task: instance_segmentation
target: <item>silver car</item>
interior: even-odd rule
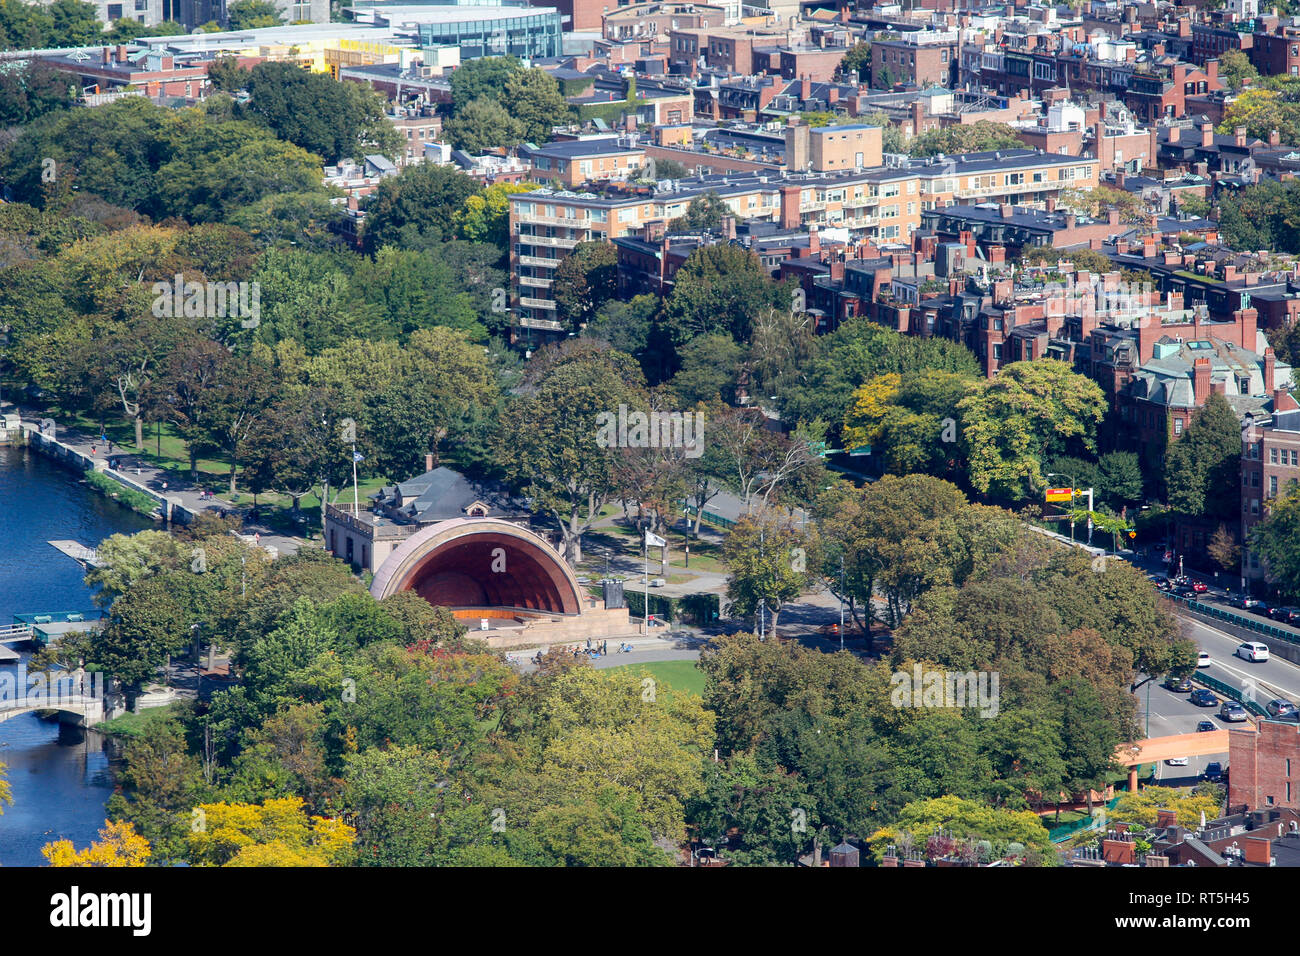
[[[1225,701],[1222,705],[1218,716],[1222,720],[1228,722],[1239,722],[1248,720],[1247,712],[1242,704],[1236,701]]]

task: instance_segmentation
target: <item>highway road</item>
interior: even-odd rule
[[[1198,673],[1215,679],[1244,692],[1248,690],[1261,705],[1276,697],[1300,703],[1300,667],[1276,656],[1265,662],[1253,663],[1235,655],[1236,648],[1245,640],[1259,639],[1257,635],[1243,630],[1231,634],[1227,625],[1211,624],[1194,617],[1179,604],[1174,610],[1185,626],[1185,632],[1198,648],[1211,654],[1212,666],[1198,669]],[[1174,693],[1154,680],[1136,691],[1140,722],[1151,737],[1193,732],[1198,721],[1209,719],[1219,728],[1246,727],[1245,722],[1230,723],[1219,719],[1217,707],[1198,707],[1190,702],[1189,693]],[[1208,762],[1216,760],[1226,766],[1229,760],[1226,753],[1190,758],[1188,767],[1173,767],[1163,763],[1156,771],[1160,783],[1173,786],[1187,786],[1196,782]],[[1147,715],[1148,686],[1150,704],[1149,724]]]

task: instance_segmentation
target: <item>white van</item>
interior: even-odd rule
[[[1236,655],[1246,660],[1253,662],[1261,662],[1269,660],[1269,649],[1264,643],[1258,642],[1244,642],[1236,649]]]

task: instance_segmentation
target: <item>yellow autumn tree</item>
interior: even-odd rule
[[[850,449],[866,446],[879,445],[883,435],[882,429],[885,417],[901,387],[901,376],[895,372],[873,378],[854,391],[851,404],[845,416],[842,435],[844,447]]]
[[[190,862],[195,865],[232,866],[341,866],[351,863],[355,830],[339,821],[307,815],[301,797],[266,800],[263,804],[227,803],[202,804],[194,812],[187,840]]]
[[[12,803],[12,792],[8,783],[5,778],[5,774],[7,767],[4,763],[0,762],[0,816],[4,811],[4,805],[7,803]]]
[[[61,840],[44,845],[42,853],[52,867],[144,867],[152,853],[145,837],[136,833],[131,822],[106,822],[99,832],[100,840],[78,852],[70,840]]]
[[[1175,812],[1178,825],[1185,827],[1198,826],[1203,812],[1208,821],[1220,816],[1221,799],[1212,793],[1186,794],[1175,788],[1148,786],[1136,792],[1125,792],[1121,794],[1111,817],[1133,823],[1151,826],[1156,823],[1158,810],[1169,809]]]

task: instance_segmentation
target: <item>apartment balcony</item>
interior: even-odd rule
[[[553,279],[547,279],[531,276],[518,276],[518,283],[522,286],[527,286],[536,288],[547,289],[552,285]]]
[[[516,320],[516,325],[521,328],[531,329],[554,332],[565,332],[565,327],[560,321],[525,317],[520,316]]]
[[[569,228],[582,229],[587,229],[590,225],[590,219],[584,219],[540,216],[534,215],[529,221],[545,225]]]
[[[520,304],[525,307],[554,311],[556,307],[554,300],[533,298],[529,297],[521,296],[519,300]]]
[[[576,238],[572,239],[556,237],[532,236],[527,236],[521,235],[518,240],[523,243],[538,246],[569,249],[573,248],[580,242],[585,240]]]
[[[518,263],[524,266],[554,268],[558,265],[559,259],[547,258],[532,256],[520,255],[518,258]]]

